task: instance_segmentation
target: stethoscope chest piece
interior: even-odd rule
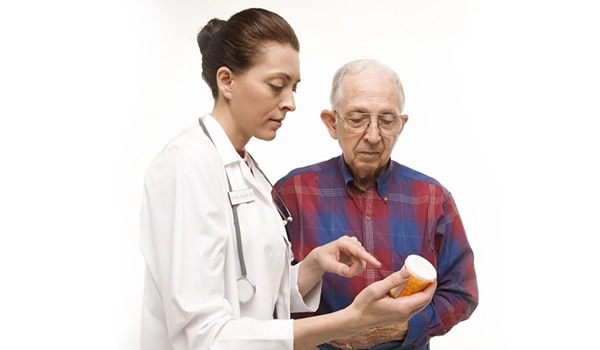
[[[256,289],[255,285],[247,278],[245,277],[240,277],[237,281],[238,292],[239,296],[239,300],[241,303],[245,303],[252,299],[255,293]]]

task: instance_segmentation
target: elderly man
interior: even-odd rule
[[[404,103],[404,92],[398,75],[389,67],[374,60],[359,60],[348,63],[339,69],[334,76],[330,98],[332,110],[321,111],[321,118],[332,138],[338,140],[343,155],[319,163],[295,169],[278,181],[275,187],[288,207],[294,220],[287,226],[296,260],[301,260],[314,248],[344,235],[354,236],[384,265],[380,268],[368,267],[363,273],[349,280],[332,274],[324,274],[321,303],[317,313],[329,313],[346,307],[364,287],[402,268],[407,255],[418,254],[436,266],[438,286],[432,302],[422,311],[405,323],[374,329],[346,338],[320,345],[320,349],[428,349],[431,337],[445,334],[456,324],[469,318],[478,304],[478,291],[473,254],[454,200],[450,192],[436,180],[391,159],[391,153],[408,119],[408,115],[402,114]]]

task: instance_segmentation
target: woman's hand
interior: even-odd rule
[[[391,274],[385,279],[372,283],[361,291],[356,297],[353,302],[348,308],[352,315],[351,319],[356,320],[359,331],[365,328],[393,324],[405,323],[413,316],[419,312],[430,303],[437,287],[437,281],[433,282],[422,291],[411,295],[395,298],[388,296],[388,292],[393,288],[402,287],[408,282],[410,274],[406,269],[402,269]]]
[[[356,237],[343,236],[334,241],[315,248],[311,251],[301,263],[298,280],[299,290],[303,296],[318,283],[325,272],[332,272],[345,277],[351,277],[355,276],[364,270],[368,262],[378,268],[382,264],[367,251],[363,247]]]
[[[389,290],[397,287],[401,288],[408,282],[410,274],[407,270],[403,269],[393,273],[384,279],[370,284],[360,292],[349,306],[343,309],[333,312],[312,317],[298,319],[294,320],[294,346],[298,349],[306,349],[317,344],[331,342],[333,338],[340,346],[344,341],[342,348],[369,345],[385,338],[395,338],[399,339],[405,336],[404,330],[407,322],[430,303],[437,287],[437,282],[433,282],[422,291],[411,295],[394,298],[388,295]],[[384,327],[397,324],[396,334],[379,334],[377,339],[359,334],[375,327]]]
[[[323,271],[332,272],[345,277],[352,277],[362,272],[366,268],[366,264],[369,263],[379,268],[382,264],[374,257],[370,253],[366,251],[359,240],[355,237],[342,236],[336,240],[316,248],[307,256],[307,259],[311,258],[315,259]]]

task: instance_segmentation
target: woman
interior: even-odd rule
[[[146,275],[142,327],[141,349],[303,349],[377,325],[405,321],[425,306],[431,299],[434,288],[407,298],[393,299],[386,296],[387,291],[406,282],[407,277],[403,271],[365,289],[348,308],[331,314],[291,321],[290,312],[316,311],[320,293],[320,278],[327,270],[349,278],[360,273],[368,262],[379,267],[379,262],[369,254],[355,238],[345,237],[315,249],[300,263],[293,266],[289,245],[280,213],[272,201],[270,183],[244,148],[250,139],[272,140],[288,112],[295,110],[294,93],[300,80],[298,40],[293,30],[285,20],[276,14],[262,9],[247,9],[236,14],[227,21],[212,19],[199,33],[198,42],[202,56],[203,78],[210,87],[215,101],[212,112],[200,118],[199,125],[183,131],[162,150],[147,169],[141,227],[141,249],[146,261]]]

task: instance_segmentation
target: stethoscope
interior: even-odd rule
[[[233,216],[237,245],[238,256],[240,265],[241,277],[238,278],[237,283],[238,293],[240,302],[245,303],[252,299],[256,292],[256,286],[247,276],[247,272],[243,250],[237,207],[239,203],[234,203],[231,199],[232,187],[227,173],[225,171],[228,185]],[[293,220],[289,210],[280,194],[275,190],[273,185],[251,155],[247,152],[246,154],[252,161],[255,167],[269,184],[283,208],[283,211],[278,204],[274,204],[281,218],[284,226]],[[199,118],[199,123],[203,130],[214,146],[214,142],[201,118]]]

